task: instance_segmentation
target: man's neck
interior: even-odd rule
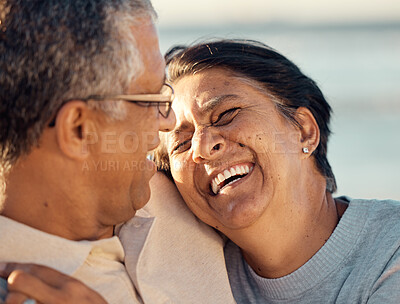
[[[22,213],[18,207],[19,204],[8,199],[7,199],[1,215],[41,231],[75,241],[88,240],[92,241],[111,237],[114,235],[113,230],[113,226],[103,227],[94,229],[95,225],[91,225],[85,217],[77,218],[67,218],[66,216],[62,216],[62,212],[57,214],[50,212],[46,209],[42,212],[36,208],[26,208],[26,211]],[[28,201],[33,204],[38,204],[32,200]]]
[[[6,195],[1,215],[5,216],[16,221],[47,233],[55,235],[72,240],[97,240],[103,238],[107,238],[113,236],[113,226],[100,226],[96,219],[93,212],[85,211],[83,204],[89,200],[85,199],[82,194],[73,196],[79,191],[73,181],[66,181],[65,177],[56,176],[41,169],[40,166],[30,165],[34,162],[29,163],[21,163],[14,167],[7,177]],[[68,184],[70,189],[63,188],[63,184]],[[58,172],[54,168],[53,172]]]

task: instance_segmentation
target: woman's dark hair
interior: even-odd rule
[[[301,127],[296,117],[297,108],[304,107],[310,110],[317,121],[320,131],[320,142],[313,154],[315,158],[317,167],[326,179],[328,192],[335,192],[337,188],[334,175],[327,159],[327,144],[330,133],[329,125],[331,109],[315,82],[303,74],[295,64],[268,46],[259,42],[248,40],[219,40],[211,42],[197,44],[189,47],[176,46],[169,50],[165,56],[168,68],[168,80],[173,83],[179,78],[187,75],[191,75],[212,68],[223,68],[241,76],[256,82],[258,87],[260,87],[273,97],[272,100],[276,105],[279,112],[294,125]],[[168,157],[160,152],[156,157],[160,165],[165,168]]]

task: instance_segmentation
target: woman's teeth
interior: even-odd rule
[[[217,175],[212,181],[211,183],[211,187],[214,194],[218,194],[221,189],[226,186],[233,183],[247,174],[252,171],[253,167],[249,167],[248,165],[238,165],[225,170]],[[232,179],[232,177],[238,177],[232,180],[228,181],[226,180],[231,179]]]

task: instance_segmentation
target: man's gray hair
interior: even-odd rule
[[[149,0],[53,0],[42,1],[34,0],[0,0],[0,137],[1,177],[15,163],[20,156],[28,154],[31,148],[38,145],[39,139],[44,128],[64,102],[72,98],[84,98],[91,95],[126,94],[130,84],[142,71],[142,63],[132,31],[132,26],[138,25],[138,18],[144,16],[157,17]],[[93,105],[109,114],[111,118],[117,119],[124,115],[124,106],[118,102],[97,102]]]

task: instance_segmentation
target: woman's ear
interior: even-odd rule
[[[93,124],[91,119],[89,119],[90,110],[85,102],[81,101],[71,101],[67,103],[59,110],[56,121],[56,131],[57,141],[60,149],[64,154],[70,158],[78,160],[83,160],[87,158],[90,153],[87,146],[88,144],[88,138],[87,134],[94,134]]]
[[[300,131],[301,135],[302,151],[304,155],[311,155],[316,148],[318,147],[320,139],[320,132],[319,127],[313,115],[310,110],[304,107],[299,107],[296,111],[296,117],[301,127]]]

